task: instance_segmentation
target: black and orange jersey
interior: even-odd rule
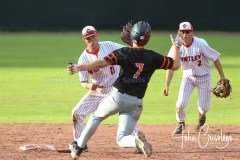
[[[118,78],[115,82],[114,85],[119,91],[139,98],[143,98],[145,94],[147,88],[148,82],[149,82],[152,75],[156,69],[168,69],[172,68],[173,64],[173,59],[169,57],[164,56],[151,50],[136,48],[131,48],[125,47],[114,51],[103,59],[109,62],[113,65],[120,65],[121,67],[121,73]]]

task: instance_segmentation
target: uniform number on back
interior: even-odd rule
[[[134,74],[133,78],[138,78],[138,77],[141,73],[143,69],[144,65],[143,63],[135,63],[135,64],[138,68],[137,72]]]

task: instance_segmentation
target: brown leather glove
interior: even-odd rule
[[[214,88],[213,89],[213,94],[218,97],[222,98],[226,98],[227,97],[231,94],[232,90],[232,88],[229,82],[231,82],[227,79],[222,79],[216,84],[218,85]]]
[[[121,39],[124,43],[130,45],[128,46],[132,46],[131,33],[132,27],[133,27],[132,23],[128,22],[124,27],[123,25],[123,29],[120,36]]]

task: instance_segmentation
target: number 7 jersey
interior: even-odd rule
[[[205,40],[197,37],[193,37],[193,42],[190,46],[186,46],[182,45],[180,48],[180,53],[181,65],[183,72],[185,75],[196,76],[202,76],[207,74],[211,72],[211,66],[209,62],[209,60],[213,61],[213,62],[217,60],[220,55],[220,53],[219,53],[210,47]],[[170,49],[168,56],[172,57],[172,52]]]
[[[92,83],[96,83],[100,86],[103,87],[107,87],[112,86],[115,81],[118,77],[119,75],[120,67],[119,66],[115,66],[112,65],[105,67],[98,70],[86,71],[81,71],[77,73],[79,73],[79,77],[81,82],[87,81],[89,80],[89,76],[91,76],[92,80]],[[124,46],[113,42],[107,41],[103,41],[105,42],[99,42],[99,48],[98,52],[94,53],[91,53],[89,52],[85,49],[81,55],[78,61],[78,64],[85,64],[90,62],[94,60],[101,59],[103,58],[114,51],[115,50],[121,48],[126,46]]]
[[[104,58],[105,60],[109,62],[113,65],[120,65],[122,70],[120,75],[114,84],[114,87],[118,89],[118,91],[140,98],[143,98],[145,94],[146,89],[151,77],[155,70],[160,69],[168,69],[172,68],[173,64],[173,59],[169,57],[164,56],[155,52],[154,51],[141,48],[131,48],[125,47],[120,49],[116,50],[111,54]]]

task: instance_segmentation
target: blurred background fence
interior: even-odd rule
[[[160,30],[176,30],[180,21],[191,21],[197,30],[208,30],[231,31],[240,31],[240,0],[202,0],[198,1],[188,0],[181,1],[177,0],[123,0],[119,1],[113,0],[0,0],[0,30],[5,31],[24,31],[28,30],[45,31],[68,31],[81,30],[82,27],[89,24],[95,26],[99,29],[119,29],[129,20],[137,21],[142,20],[148,21],[152,25],[153,29]]]

